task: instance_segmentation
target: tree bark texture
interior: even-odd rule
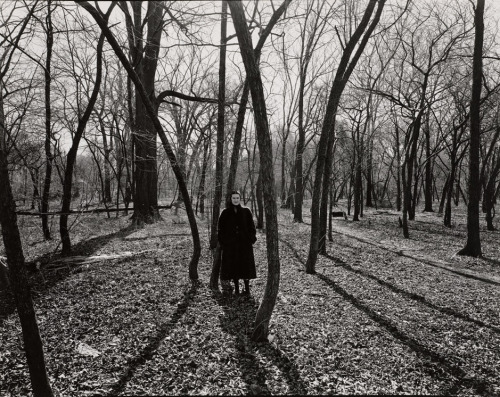
[[[21,239],[18,227],[14,201],[8,171],[7,155],[5,141],[5,122],[2,97],[0,94],[0,187],[0,222],[8,269],[10,286],[14,296],[16,306],[20,320],[24,345],[33,393],[35,397],[53,396],[46,369],[43,348],[31,295],[25,263]]]
[[[475,12],[475,38],[473,59],[472,86],[472,91],[470,107],[470,136],[469,159],[468,207],[467,216],[467,241],[465,247],[458,252],[459,255],[464,255],[474,257],[478,257],[482,256],[479,219],[480,211],[480,197],[481,193],[480,176],[480,143],[481,135],[480,104],[482,84],[482,68],[483,63],[482,58],[484,30],[484,12],[485,0],[477,0]]]
[[[158,207],[157,146],[156,141],[157,133],[154,126],[154,122],[146,109],[145,101],[137,91],[136,86],[135,97],[136,104],[134,122],[132,126],[134,137],[134,180],[135,184],[134,195],[134,213],[132,217],[134,224],[140,226],[146,223],[153,223],[159,219]],[[155,89],[155,78],[163,24],[161,3],[155,2],[148,2],[148,6],[146,18],[147,22],[147,36],[145,41],[143,35],[144,24],[141,13],[142,2],[132,2],[134,17],[133,25],[130,21],[127,27],[129,31],[129,43],[133,62],[137,73],[151,103],[156,104]]]
[[[45,140],[44,144],[46,165],[45,163],[45,175],[41,201],[41,213],[42,229],[44,237],[47,241],[51,239],[50,229],[48,219],[48,215],[44,215],[49,211],[49,202],[53,163],[52,144],[52,128],[51,105],[51,65],[53,45],[53,33],[51,0],[49,0],[47,5],[46,32],[47,50],[44,74],[45,82]]]
[[[279,288],[280,271],[277,208],[272,154],[272,142],[268,123],[264,92],[260,74],[245,16],[241,1],[233,1],[229,3],[235,29],[238,39],[240,50],[250,86],[251,92],[260,158],[261,175],[264,193],[266,224],[266,235],[268,266],[268,276],[264,295],[256,314],[255,325],[252,335],[252,340],[267,340],[270,320],[276,301]],[[289,1],[284,1],[287,6]]]
[[[427,115],[425,127],[424,129],[425,137],[426,162],[425,167],[425,201],[424,212],[434,212],[433,207],[433,163],[431,157],[431,142],[429,120],[429,115]]]
[[[223,167],[224,145],[225,101],[226,73],[226,46],[227,24],[227,1],[223,0],[221,14],[221,26],[219,70],[218,115],[217,117],[216,154],[215,185],[210,246],[213,251],[213,262],[210,280],[210,287],[217,290],[221,263],[221,250],[220,245],[217,239],[217,233],[220,209],[223,193]]]

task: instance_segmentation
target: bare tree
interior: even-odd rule
[[[481,136],[480,103],[481,99],[483,61],[484,15],[485,0],[478,0],[474,12],[475,18],[475,36],[473,60],[472,85],[472,92],[470,106],[470,135],[469,158],[469,179],[468,192],[469,198],[467,216],[467,241],[465,247],[458,252],[459,255],[478,257],[482,256],[481,246],[479,220],[479,213],[481,189],[480,180],[480,160],[479,156]]]
[[[27,27],[38,4],[36,1],[25,17],[18,21],[11,20],[7,21],[14,27],[10,33],[13,45],[3,43],[4,49],[0,57],[0,186],[0,221],[9,272],[9,278],[21,324],[24,345],[31,381],[34,396],[52,396],[53,394],[47,374],[42,343],[33,305],[27,274],[21,239],[18,226],[8,169],[3,97],[4,85],[4,78],[9,68],[16,49]]]
[[[60,231],[62,246],[62,255],[69,255],[71,252],[71,242],[68,225],[68,219],[71,206],[74,171],[77,155],[78,148],[86,127],[98,98],[99,91],[102,78],[102,63],[104,39],[104,35],[101,34],[98,41],[96,51],[97,56],[96,61],[96,73],[94,86],[82,116],[78,115],[78,125],[72,141],[72,145],[68,152],[64,177],[62,206],[60,220]],[[111,6],[107,12],[106,19],[114,7]]]
[[[240,1],[234,1],[229,3],[234,26],[238,39],[241,53],[251,91],[254,114],[260,158],[261,170],[264,194],[266,222],[266,235],[268,266],[268,277],[263,298],[256,315],[255,326],[252,336],[252,340],[267,340],[270,319],[275,305],[279,288],[280,268],[278,238],[277,204],[276,200],[272,156],[272,145],[267,116],[263,87],[257,60],[255,55],[249,30],[246,21],[243,7]]]
[[[328,188],[334,142],[335,121],[341,95],[366,45],[371,34],[378,23],[386,0],[370,0],[359,24],[345,46],[341,58],[330,93],[318,146],[318,159],[316,163],[316,168],[311,211],[311,235],[308,258],[306,264],[306,273],[315,273],[315,266],[320,245],[325,243],[327,225],[328,199],[329,190]],[[378,6],[374,18],[370,20],[377,4]],[[320,217],[320,202],[322,215]]]
[[[191,280],[198,280],[198,275],[197,268],[201,252],[201,247],[199,233],[187,186],[182,171],[162,126],[157,116],[155,107],[149,98],[148,94],[141,82],[140,78],[123,52],[119,44],[111,31],[107,25],[107,20],[103,14],[87,2],[83,1],[77,3],[88,11],[100,27],[108,42],[111,46],[133,82],[144,104],[148,116],[152,121],[155,129],[162,142],[165,151],[168,157],[177,180],[184,201],[193,239],[193,255],[189,265],[189,276]]]

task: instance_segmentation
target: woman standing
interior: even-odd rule
[[[256,270],[253,249],[252,245],[256,242],[256,230],[252,214],[249,208],[242,207],[240,203],[240,193],[237,191],[232,191],[229,205],[222,212],[219,218],[218,225],[218,241],[222,248],[221,273],[220,280],[233,280],[235,287],[235,293],[239,295],[239,279],[243,279],[245,287],[244,294],[250,294],[249,279],[256,279]]]

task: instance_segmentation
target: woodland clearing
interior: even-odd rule
[[[280,291],[271,322],[269,343],[252,343],[249,336],[266,281],[265,233],[259,231],[255,251],[259,278],[253,282],[251,296],[226,297],[208,288],[211,266],[206,220],[199,222],[203,243],[199,282],[192,283],[187,276],[192,243],[188,223],[174,223],[171,211],[161,211],[163,221],[140,230],[128,228],[128,216],[106,218],[105,214],[84,214],[73,225],[74,258],[64,259],[57,256],[57,241],[42,242],[39,221],[34,217],[19,217],[36,311],[45,350],[48,373],[56,396],[110,395],[339,394],[380,394],[499,395],[500,387],[500,232],[481,230],[484,258],[468,258],[455,255],[466,241],[465,209],[454,212],[454,228],[442,227],[442,218],[434,213],[417,213],[417,220],[410,223],[410,239],[403,239],[396,211],[368,209],[360,222],[333,219],[333,242],[328,242],[327,255],[319,257],[315,275],[303,272],[309,244],[309,224],[295,224],[289,211],[279,210],[281,276]],[[30,395],[30,385],[19,322],[11,299],[4,292],[0,297],[0,396]]]

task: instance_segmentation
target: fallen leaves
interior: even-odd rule
[[[210,252],[204,249],[199,267],[201,283],[191,283],[187,277],[191,246],[187,225],[172,225],[168,220],[141,230],[116,232],[124,222],[121,218],[95,224],[111,228],[103,230],[83,224],[77,227],[93,236],[78,236],[82,244],[75,244],[78,256],[101,258],[89,266],[84,260],[67,268],[43,273],[46,280],[35,274],[32,283],[37,295],[35,301],[51,382],[57,395],[72,396],[90,395],[267,394],[499,394],[500,372],[500,321],[498,303],[499,287],[418,263],[417,259],[399,256],[359,240],[370,239],[401,249],[424,252],[437,260],[455,261],[441,248],[456,245],[459,238],[436,226],[426,224],[427,229],[436,231],[430,238],[416,226],[413,240],[400,245],[396,235],[401,232],[388,214],[379,214],[369,223],[335,222],[336,231],[355,233],[358,240],[337,233],[328,248],[328,256],[318,258],[318,275],[308,275],[302,271],[307,252],[309,226],[286,221],[287,212],[280,214],[281,255],[282,269],[280,291],[270,326],[269,343],[254,343],[249,338],[265,284],[266,264],[265,239],[261,233],[255,248],[259,278],[252,281],[252,297],[226,298],[208,288],[211,260]],[[29,395],[30,387],[17,316],[12,312],[0,325],[0,395]]]

